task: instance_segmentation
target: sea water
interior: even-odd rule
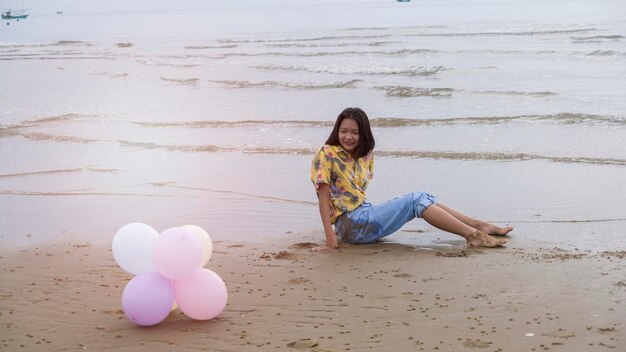
[[[193,222],[204,227],[218,239],[247,240],[281,236],[310,236],[312,240],[322,240],[321,224],[309,173],[312,154],[327,138],[337,114],[347,106],[359,106],[369,114],[376,140],[376,174],[368,192],[372,204],[418,189],[437,194],[442,202],[475,216],[516,227],[515,243],[559,244],[588,248],[625,248],[626,197],[626,5],[619,1],[416,1],[276,2],[183,2],[178,8],[77,8],[60,15],[34,10],[27,20],[4,22],[0,32],[0,228],[3,242],[17,243],[27,235],[46,240],[61,232],[108,235],[127,222],[142,221],[161,229]],[[392,239],[419,240],[411,228],[427,229],[433,238],[453,239],[419,221],[412,221]]]

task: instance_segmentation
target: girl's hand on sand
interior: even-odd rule
[[[336,247],[330,247],[326,244],[324,244],[319,246],[311,248],[312,249],[310,250],[315,252],[327,250],[333,249]]]
[[[327,250],[334,249],[338,247],[338,244],[336,240],[332,241],[326,241],[326,243],[322,245],[315,247],[314,247],[310,250],[315,251],[322,251]]]

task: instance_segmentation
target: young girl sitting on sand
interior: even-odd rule
[[[346,108],[338,117],[328,139],[315,155],[312,163],[311,178],[316,190],[319,202],[319,209],[326,239],[325,244],[312,249],[317,250],[335,249],[338,244],[332,224],[342,241],[355,244],[374,242],[396,231],[413,218],[420,217],[439,229],[465,237],[468,246],[498,247],[506,243],[506,239],[498,239],[489,235],[504,236],[511,231],[512,227],[501,228],[483,221],[469,217],[439,202],[436,197],[424,192],[414,192],[390,200],[382,204],[374,206],[366,202],[365,190],[373,175],[374,160],[372,154],[375,143],[366,112],[359,108]]]

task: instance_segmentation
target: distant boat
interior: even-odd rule
[[[61,11],[57,11],[56,14],[63,14],[63,12]]]
[[[397,2],[409,2],[412,0],[397,0]]]
[[[23,9],[21,13],[14,13],[9,9],[7,10],[2,12],[2,19],[15,19],[19,20],[20,19],[24,19],[28,17],[30,15],[24,13],[24,11]]]

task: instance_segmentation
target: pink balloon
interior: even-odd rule
[[[203,255],[203,248],[195,235],[179,227],[175,227],[166,230],[159,235],[155,241],[153,248],[153,258],[154,266],[157,272],[166,277],[172,279],[181,279],[192,273],[194,269],[199,268]]]
[[[209,269],[201,268],[195,270],[192,274],[183,279],[174,281],[174,290],[177,304],[183,313],[193,319],[202,320],[209,320],[219,315],[224,309],[227,303],[228,295],[226,285],[219,275]]]
[[[145,272],[134,277],[126,286],[122,295],[122,306],[125,313],[130,320],[139,325],[145,326],[149,326],[157,324],[164,320],[170,312],[174,301],[174,293],[172,281],[155,272]]]

